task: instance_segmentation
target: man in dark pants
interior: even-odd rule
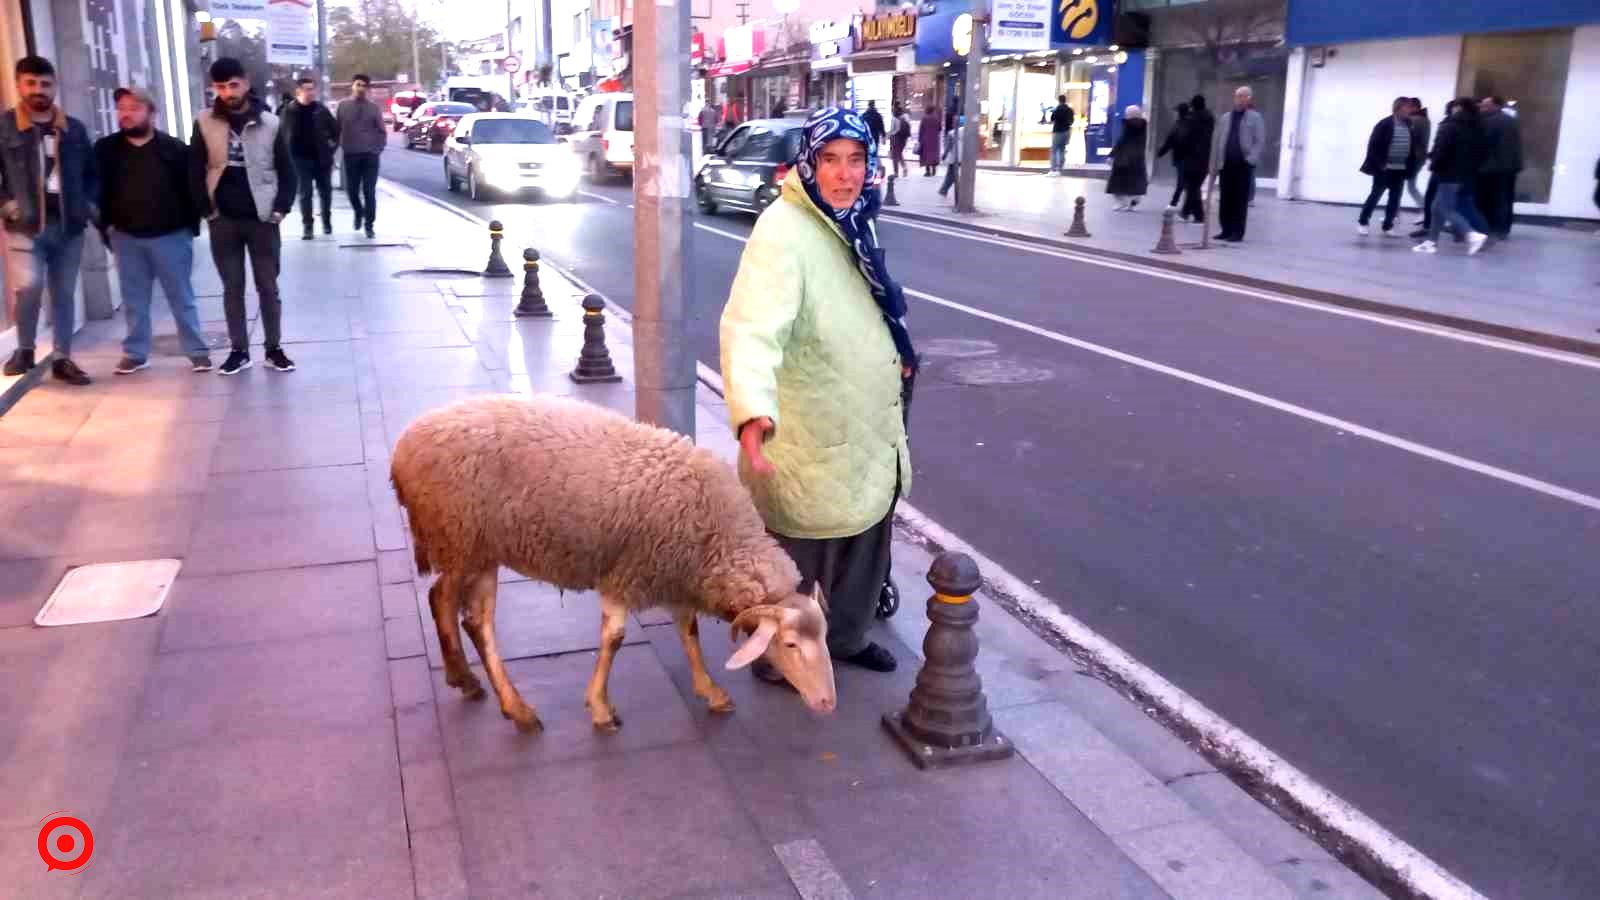
[[[1514,116],[1504,111],[1504,97],[1493,96],[1482,99],[1480,106],[1482,114],[1480,125],[1487,145],[1485,162],[1476,179],[1476,200],[1487,222],[1491,236],[1502,240],[1508,237],[1512,222],[1517,177],[1523,166],[1522,147],[1519,122]]]
[[[96,163],[86,128],[81,121],[67,116],[54,101],[56,86],[53,64],[40,56],[26,56],[16,62],[14,73],[19,105],[0,114],[0,221],[3,225],[6,275],[4,301],[16,318],[17,348],[4,365],[5,376],[21,376],[35,367],[35,340],[47,286],[49,292],[53,337],[52,375],[58,380],[82,387],[92,381],[71,358],[71,345],[75,330],[75,297],[85,229],[94,218],[99,189]]]
[[[285,373],[296,368],[281,348],[281,306],[277,283],[281,246],[279,224],[293,207],[296,185],[294,165],[282,136],[278,118],[249,96],[250,82],[240,61],[225,56],[212,64],[210,74],[217,99],[211,111],[196,120],[190,148],[190,188],[209,227],[211,251],[224,287],[224,304],[232,350],[219,372],[229,377],[252,366],[244,296],[244,259],[248,252],[258,299],[267,366]]]
[[[387,143],[387,133],[384,128],[381,108],[367,97],[371,79],[365,74],[357,74],[352,81],[352,97],[339,104],[337,120],[339,141],[344,153],[344,177],[350,203],[355,213],[355,229],[360,230],[364,227],[367,238],[375,237],[374,229],[377,181],[381,154]]]
[[[316,82],[313,78],[303,77],[298,80],[296,98],[281,108],[279,115],[284,136],[295,165],[304,240],[311,240],[314,235],[312,203],[313,187],[319,195],[324,234],[332,234],[331,209],[332,188],[331,175],[333,155],[338,143],[338,126],[329,110],[318,101]]]
[[[1060,175],[1064,171],[1067,148],[1076,112],[1067,103],[1065,93],[1058,97],[1058,104],[1050,113],[1052,131],[1050,165],[1047,175]]]
[[[1392,102],[1392,115],[1383,119],[1374,126],[1360,171],[1372,177],[1373,183],[1358,219],[1358,234],[1365,236],[1370,234],[1369,222],[1380,198],[1387,190],[1388,198],[1382,228],[1383,236],[1395,238],[1394,227],[1405,185],[1421,164],[1422,149],[1416,139],[1416,132],[1411,120],[1414,111],[1409,98],[1401,97]]]
[[[1254,171],[1265,145],[1265,123],[1261,114],[1252,107],[1253,91],[1246,85],[1235,90],[1233,111],[1218,123],[1211,155],[1211,173],[1219,178],[1220,197],[1219,208],[1220,233],[1216,237],[1217,241],[1242,242],[1246,228],[1250,187]]]
[[[1181,184],[1185,194],[1182,217],[1204,224],[1207,213],[1202,195],[1202,191],[1215,131],[1216,119],[1207,107],[1204,95],[1197,94],[1190,101],[1182,141],[1175,151],[1182,159],[1180,170]]]

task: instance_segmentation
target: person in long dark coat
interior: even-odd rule
[[[1117,211],[1133,210],[1148,188],[1148,175],[1146,163],[1146,146],[1147,124],[1140,107],[1133,105],[1126,108],[1120,135],[1111,152],[1112,168],[1106,191],[1118,200]]]
[[[1177,118],[1164,141],[1158,149],[1156,156],[1158,160],[1170,151],[1173,155],[1173,164],[1175,169],[1176,185],[1169,205],[1176,207],[1184,189],[1183,172],[1183,153],[1187,146],[1185,139],[1189,109],[1189,103],[1179,103],[1176,108]]]
[[[941,143],[941,115],[936,106],[929,104],[919,122],[918,139],[919,143],[918,152],[919,164],[923,167],[925,177],[932,177],[936,174],[942,150]]]
[[[1216,120],[1207,107],[1204,96],[1197,94],[1190,100],[1183,138],[1183,145],[1174,152],[1181,157],[1180,174],[1184,188],[1184,201],[1179,216],[1186,221],[1202,222],[1206,216],[1202,188],[1208,168]]]

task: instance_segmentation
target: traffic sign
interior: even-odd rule
[[[501,60],[501,66],[503,70],[508,73],[515,73],[520,70],[520,58],[514,54],[506,57]]]

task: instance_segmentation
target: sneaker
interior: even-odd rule
[[[1363,236],[1369,236],[1371,232],[1369,226],[1364,224],[1359,224],[1356,230],[1358,235]]]
[[[148,360],[140,359],[130,356],[123,356],[113,372],[118,375],[129,375],[149,367]]]
[[[52,374],[58,380],[77,386],[85,386],[92,383],[92,379],[70,358],[64,358],[54,361],[52,368]]]
[[[35,365],[35,352],[30,350],[17,349],[11,356],[4,365],[3,371],[5,376],[18,376],[28,373]]]
[[[1392,226],[1382,228],[1382,236],[1386,238],[1395,238],[1399,236],[1394,230]]]
[[[235,375],[252,366],[252,361],[247,351],[231,351],[219,371],[222,376],[230,376]]]
[[[374,226],[369,222],[365,229],[365,237],[369,239],[374,239],[376,236]]]
[[[1437,247],[1434,241],[1428,240],[1423,240],[1412,248],[1413,252],[1428,254],[1433,254],[1437,253]]]
[[[1467,239],[1468,248],[1467,251],[1469,255],[1474,255],[1480,252],[1484,247],[1488,239],[1488,235],[1476,232],[1469,232]]]
[[[265,360],[268,367],[281,372],[291,372],[295,370],[295,365],[279,347],[265,352]]]
[[[196,373],[210,372],[213,368],[213,364],[209,355],[196,355],[190,357],[192,371]]]
[[[1416,240],[1421,240],[1426,238],[1428,234],[1428,229],[1424,228],[1417,228],[1417,229],[1409,233],[1409,237]]]

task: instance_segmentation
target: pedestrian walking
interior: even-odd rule
[[[924,168],[924,177],[934,177],[941,158],[941,115],[936,106],[930,103],[925,109],[918,126],[918,152],[919,164]]]
[[[199,215],[189,175],[189,148],[180,140],[154,128],[155,101],[141,89],[121,87],[113,95],[120,132],[98,140],[94,147],[97,169],[102,175],[98,202],[101,234],[114,255],[127,330],[116,374],[129,375],[148,367],[152,337],[151,310],[153,287],[159,282],[176,326],[181,348],[196,373],[213,369],[208,346],[202,335],[192,281],[193,239],[199,232]]]
[[[1196,94],[1189,102],[1189,109],[1185,124],[1182,145],[1176,152],[1181,154],[1182,162],[1180,170],[1184,195],[1181,218],[1203,224],[1207,215],[1203,195],[1203,185],[1208,169],[1216,123],[1215,116],[1209,111],[1204,95]]]
[[[1485,161],[1477,179],[1476,201],[1487,222],[1490,235],[1502,240],[1508,237],[1512,223],[1517,177],[1523,166],[1523,154],[1519,120],[1514,115],[1508,114],[1505,99],[1499,96],[1482,98],[1480,106],[1482,131],[1485,143]]]
[[[1434,146],[1430,154],[1432,179],[1437,186],[1427,238],[1412,248],[1416,252],[1430,254],[1437,252],[1437,240],[1440,232],[1447,223],[1467,239],[1469,255],[1479,253],[1487,239],[1487,235],[1473,229],[1458,207],[1459,193],[1463,184],[1475,178],[1483,162],[1485,146],[1478,120],[1478,105],[1470,98],[1462,98],[1455,103],[1451,112],[1439,125]]]
[[[1182,155],[1189,111],[1189,103],[1183,102],[1175,107],[1176,118],[1172,127],[1155,154],[1158,160],[1169,152],[1173,154],[1173,163],[1176,183],[1169,206],[1178,207],[1184,188],[1182,172]]]
[[[964,151],[964,140],[965,120],[964,116],[958,116],[955,127],[945,132],[942,160],[947,166],[945,179],[938,192],[941,197],[947,197],[952,189],[956,190],[956,203],[960,201],[958,177]]]
[[[803,591],[819,585],[826,600],[828,649],[834,659],[882,673],[898,665],[891,651],[869,640],[868,633],[889,569],[893,511],[899,497],[910,490],[913,477],[902,410],[918,365],[905,321],[907,311],[903,292],[888,270],[874,222],[880,205],[871,133],[861,116],[828,107],[807,120],[798,162],[783,184],[781,197],[760,216],[745,248],[720,324],[721,363],[731,420],[740,442],[739,472],[768,528],[799,566]],[[770,666],[754,672],[768,682],[782,680]]]
[[[82,122],[65,114],[55,103],[56,85],[54,66],[42,56],[24,56],[14,66],[14,81],[19,104],[0,116],[0,210],[6,246],[6,302],[16,324],[16,348],[2,370],[7,377],[25,374],[36,365],[36,337],[46,289],[49,293],[53,339],[52,377],[75,386],[90,385],[91,379],[71,358],[71,346],[76,327],[75,293],[81,260],[84,230],[94,216],[92,207],[99,197],[98,174],[88,132]]]
[[[874,100],[869,100],[866,109],[860,117],[869,130],[871,141],[869,151],[872,155],[877,156],[878,148],[886,133],[886,125],[881,113],[876,107]]]
[[[891,109],[891,119],[888,124],[892,166],[892,173],[897,177],[904,177],[906,170],[904,154],[911,135],[911,124],[904,105],[901,101],[895,101]]]
[[[212,63],[210,75],[216,95],[212,110],[196,119],[190,147],[190,187],[207,222],[212,255],[222,282],[231,350],[219,373],[228,377],[252,366],[244,295],[245,259],[248,255],[259,304],[266,364],[279,372],[294,372],[295,366],[281,348],[281,302],[277,283],[281,248],[279,224],[293,207],[296,188],[295,168],[277,118],[248,96],[249,79],[239,60],[225,56]]]
[[[1370,235],[1370,221],[1379,199],[1387,192],[1388,196],[1381,230],[1384,236],[1397,236],[1393,230],[1400,206],[1404,186],[1421,166],[1422,149],[1416,142],[1416,133],[1412,124],[1412,109],[1410,97],[1400,97],[1393,101],[1390,115],[1382,119],[1373,127],[1360,171],[1373,179],[1371,189],[1358,217],[1358,235]]]
[[[295,166],[303,231],[302,240],[314,239],[313,188],[319,196],[323,234],[332,234],[332,187],[331,178],[333,157],[339,141],[338,126],[333,114],[319,101],[315,79],[307,77],[299,78],[296,97],[280,111],[281,126]]]
[[[379,174],[381,154],[387,144],[387,133],[383,126],[382,113],[377,104],[368,98],[370,79],[366,74],[356,74],[352,81],[352,96],[339,104],[337,121],[339,142],[345,161],[344,178],[349,201],[354,212],[354,229],[363,230],[369,239],[375,237],[376,186]]]
[[[1417,179],[1422,169],[1422,163],[1426,161],[1432,134],[1432,125],[1428,111],[1417,97],[1407,98],[1413,110],[1411,117],[1414,145],[1419,151],[1419,163],[1412,175],[1407,180],[1406,188],[1412,202],[1425,212],[1426,208],[1426,198],[1418,192]]]
[[[1146,161],[1147,124],[1138,105],[1130,105],[1125,110],[1120,132],[1110,155],[1112,167],[1106,190],[1117,199],[1116,211],[1133,211],[1148,188],[1148,171]]]
[[[1210,174],[1218,177],[1220,184],[1219,233],[1215,239],[1230,242],[1242,241],[1246,230],[1249,197],[1255,169],[1265,145],[1265,125],[1263,117],[1251,104],[1253,92],[1248,86],[1240,86],[1234,93],[1234,108],[1216,130],[1210,157]]]
[[[1066,94],[1059,94],[1057,106],[1050,112],[1050,120],[1052,131],[1049,175],[1060,175],[1064,173],[1067,146],[1070,138],[1076,112],[1067,104]]]

